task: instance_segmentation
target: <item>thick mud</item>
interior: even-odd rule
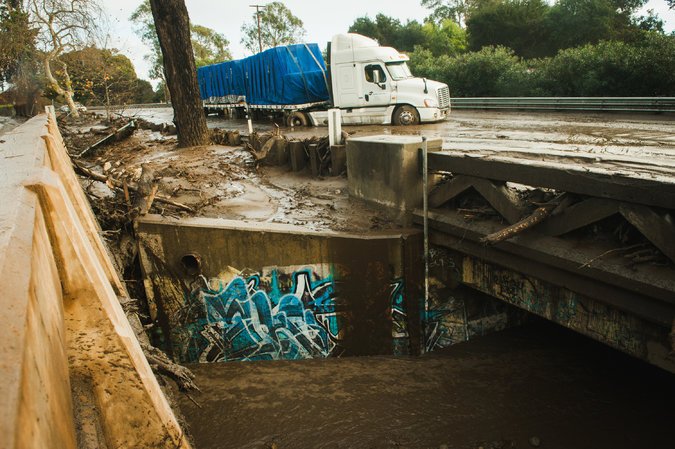
[[[364,357],[247,363],[205,364],[192,367],[202,392],[192,396],[194,401],[179,393],[180,409],[186,418],[197,449],[236,448],[523,448],[535,447],[568,449],[629,448],[671,448],[675,437],[675,379],[672,375],[552,324],[539,322],[523,327],[486,336],[420,357]]]

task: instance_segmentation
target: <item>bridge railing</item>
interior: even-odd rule
[[[451,102],[452,109],[499,109],[532,110],[577,111],[635,112],[648,112],[655,113],[662,112],[675,113],[675,97],[476,97],[470,98],[452,97]]]

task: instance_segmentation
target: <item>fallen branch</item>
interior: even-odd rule
[[[583,264],[579,266],[579,269],[589,266],[594,262],[610,254],[620,252],[627,251],[645,246],[644,242],[639,244],[637,244],[622,248],[617,248],[606,251],[599,255],[591,259]]]
[[[124,191],[124,183],[111,177],[98,173],[83,166],[73,161],[75,171],[82,175],[95,180],[111,184],[116,188]],[[154,199],[155,201],[170,205],[182,210],[194,213],[196,211],[189,206],[172,200],[161,195],[155,195]],[[131,184],[126,184],[128,190],[135,192],[138,192],[138,187]]]
[[[98,147],[108,143],[112,141],[118,141],[128,137],[133,133],[136,128],[136,123],[132,120],[125,125],[98,141],[93,144],[85,149],[77,155],[78,158],[82,157],[92,150]]]
[[[172,361],[163,351],[151,345],[150,341],[140,320],[135,299],[132,299],[126,296],[118,296],[119,301],[139,342],[141,348],[149,364],[154,371],[165,374],[174,379],[182,391],[195,390],[200,391],[194,381],[195,376],[189,369]]]
[[[141,342],[141,347],[149,363],[152,368],[173,378],[177,383],[180,389],[184,391],[195,390],[200,391],[194,381],[194,374],[187,368],[181,365],[175,363],[168,358],[165,353],[151,345]]]
[[[488,235],[480,239],[480,242],[490,245],[493,245],[513,237],[532,227],[541,222],[550,215],[553,209],[557,205],[553,204],[540,206],[529,216],[522,220],[497,232]]]

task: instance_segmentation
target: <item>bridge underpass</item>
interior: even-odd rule
[[[670,159],[651,159],[601,154],[571,154],[552,151],[496,150],[463,151],[459,148],[428,153],[429,172],[446,174],[446,180],[430,192],[428,217],[430,243],[449,250],[442,253],[463,284],[571,329],[673,372],[675,300],[675,213],[675,166]],[[413,216],[416,224],[424,224],[424,211],[418,209]]]

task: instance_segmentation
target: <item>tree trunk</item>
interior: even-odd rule
[[[189,19],[187,9],[183,0],[150,0],[155,26],[163,57],[163,63],[166,83],[170,93],[178,137],[178,144],[181,147],[209,144],[209,136],[200,96],[196,73],[196,69],[190,35]]]
[[[51,65],[53,58],[53,54],[46,54],[43,59],[43,64],[45,71],[45,75],[52,89],[58,94],[64,97],[69,108],[70,112],[73,117],[79,117],[79,113],[73,99],[73,93],[72,89],[64,89],[52,74]],[[67,77],[67,71],[64,66],[64,72]],[[71,85],[69,81],[67,85]]]

